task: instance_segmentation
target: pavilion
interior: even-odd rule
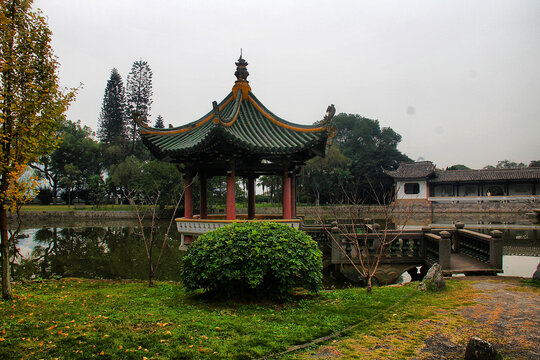
[[[141,124],[140,132],[143,142],[158,159],[181,164],[185,183],[184,206],[184,217],[175,220],[182,237],[182,247],[192,241],[192,237],[220,227],[234,221],[255,221],[269,218],[255,214],[255,179],[262,175],[278,175],[282,177],[282,215],[272,216],[272,220],[286,223],[290,226],[299,227],[300,220],[296,219],[295,182],[296,175],[307,160],[318,155],[325,156],[327,141],[335,134],[335,128],[329,124],[335,112],[334,106],[330,105],[323,120],[311,125],[300,125],[283,120],[268,110],[252,92],[248,80],[247,62],[241,56],[236,63],[236,80],[231,92],[219,103],[213,102],[213,109],[201,118],[182,126],[165,129],[157,129]],[[207,194],[207,180],[214,176],[226,176],[227,181],[226,208],[226,215],[208,215]],[[235,184],[237,177],[244,177],[247,182],[248,205],[247,214],[237,215],[235,204]],[[198,174],[200,185],[200,215],[193,215],[193,197],[192,180]]]

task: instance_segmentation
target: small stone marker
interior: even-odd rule
[[[437,291],[446,287],[446,284],[442,273],[442,269],[438,263],[435,263],[428,271],[426,275],[423,280],[424,285],[420,285],[420,289],[426,288],[428,290]]]
[[[475,336],[473,336],[469,341],[467,345],[464,360],[493,360],[502,359],[501,355],[494,348],[490,343]]]

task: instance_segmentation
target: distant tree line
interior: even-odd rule
[[[502,160],[497,162],[496,166],[491,165],[487,165],[483,167],[484,170],[495,169],[513,169],[517,168],[536,167],[540,167],[540,160],[532,160],[528,166],[522,162],[518,163],[510,160]],[[470,170],[470,168],[465,165],[461,164],[457,164],[446,168],[446,170]]]
[[[136,192],[157,188],[161,189],[160,205],[170,204],[172,199],[183,190],[183,181],[178,165],[160,162],[154,159],[142,142],[138,130],[138,122],[148,123],[151,117],[150,113],[152,102],[152,71],[146,61],[135,61],[127,78],[126,87],[117,69],[113,68],[106,85],[96,134],[88,127],[66,119],[56,136],[61,139],[60,145],[49,155],[44,156],[30,166],[41,176],[44,183],[37,198],[44,204],[60,202],[71,204],[78,201],[97,206],[106,203],[122,203],[137,200]],[[299,203],[314,204],[377,203],[390,200],[389,195],[393,193],[393,179],[385,174],[383,170],[394,170],[403,162],[413,162],[410,158],[400,152],[397,147],[403,138],[390,127],[381,127],[379,121],[352,114],[341,113],[332,119],[337,132],[327,149],[326,156],[310,159],[297,176],[297,199]],[[258,202],[281,204],[281,176],[263,176],[257,180],[264,193],[256,197]],[[211,206],[225,203],[226,188],[224,177],[215,177],[209,180],[209,202]],[[525,167],[525,164],[505,160],[484,168],[502,168]],[[236,191],[238,202],[245,201],[246,183],[239,181]],[[165,128],[163,116],[158,115],[153,125],[157,128]],[[447,170],[469,169],[464,164],[452,165]],[[198,178],[194,184],[194,196],[198,196]],[[530,166],[540,166],[540,161],[532,161]]]
[[[105,91],[97,138],[89,127],[83,126],[79,122],[65,121],[57,136],[63,140],[57,149],[32,166],[46,184],[37,196],[43,204],[54,203],[59,196],[62,202],[71,203],[79,201],[98,206],[106,202],[127,202],[129,193],[158,184],[162,190],[162,194],[173,194],[182,190],[183,180],[177,165],[156,161],[142,143],[137,131],[133,132],[137,125],[134,119],[137,115],[144,121],[149,118],[150,101],[146,106],[133,102],[129,106],[118,70],[113,69]],[[355,203],[374,202],[385,193],[391,192],[393,181],[383,171],[397,168],[401,161],[412,161],[396,148],[402,137],[389,127],[381,127],[378,121],[351,114],[338,114],[333,121],[338,130],[327,150],[326,156],[309,160],[297,178],[297,196],[299,202],[310,204]],[[258,202],[281,203],[281,178],[277,176],[263,176],[258,179],[258,184],[265,194],[256,196]],[[225,177],[214,177],[209,182],[209,203],[217,205],[225,203]],[[240,181],[236,189],[238,201],[244,200],[247,185]],[[145,62],[136,62],[131,74],[138,74],[141,68],[146,68],[145,73],[151,73]],[[151,93],[151,86],[131,86],[131,88],[144,89],[146,94]],[[163,118],[158,115],[154,127],[164,127]],[[164,204],[170,202],[170,196],[162,196],[160,202]],[[129,95],[133,99],[150,99],[150,97]],[[197,178],[194,185],[195,196],[198,196]],[[150,83],[151,77],[147,76],[145,82]]]
[[[342,113],[334,117],[333,122],[337,129],[337,133],[331,141],[325,157],[317,157],[308,161],[306,165],[301,171],[297,179],[297,192],[298,202],[312,204],[375,203],[382,202],[392,193],[393,179],[385,174],[383,170],[393,170],[397,168],[400,162],[413,162],[410,158],[400,152],[397,147],[401,140],[401,136],[389,127],[381,127],[379,121],[363,117],[359,115]],[[272,201],[279,202],[281,194],[281,180],[277,177],[261,177],[259,182]]]
[[[175,165],[157,162],[143,145],[139,135],[137,121],[147,122],[150,118],[150,112],[152,101],[152,71],[146,61],[135,61],[127,78],[126,89],[117,69],[113,69],[107,82],[100,114],[97,138],[91,128],[69,120],[64,120],[57,136],[60,140],[59,146],[50,154],[42,157],[30,165],[44,182],[37,197],[44,204],[60,202],[71,204],[77,201],[98,205],[111,201],[118,202],[126,201],[126,192],[148,183],[150,176],[155,183],[162,184],[164,189],[172,191],[170,184],[181,184],[179,171]],[[164,128],[163,116],[159,115],[156,120],[155,127]]]

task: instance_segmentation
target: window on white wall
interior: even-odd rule
[[[404,186],[404,190],[405,194],[419,194],[420,190],[420,186],[419,183],[405,183]]]

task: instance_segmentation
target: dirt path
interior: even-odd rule
[[[540,290],[536,288],[524,287],[518,279],[503,277],[467,277],[462,279],[470,284],[461,296],[464,305],[447,309],[436,310],[437,315],[410,322],[387,323],[384,331],[378,332],[379,336],[374,336],[368,333],[354,333],[308,352],[297,354],[287,359],[405,359],[424,360],[447,359],[463,359],[468,340],[473,336],[477,336],[492,343],[505,359],[540,359]]]
[[[469,337],[476,334],[491,342],[495,347],[505,358],[516,359],[540,359],[540,297],[538,292],[526,292],[521,289],[517,280],[490,278],[474,279],[471,285],[476,291],[476,305],[457,308],[458,313],[470,320],[458,328],[458,332]],[[463,356],[466,344],[455,341],[450,334],[442,331],[426,339],[425,344],[418,359],[439,359],[458,358]]]

